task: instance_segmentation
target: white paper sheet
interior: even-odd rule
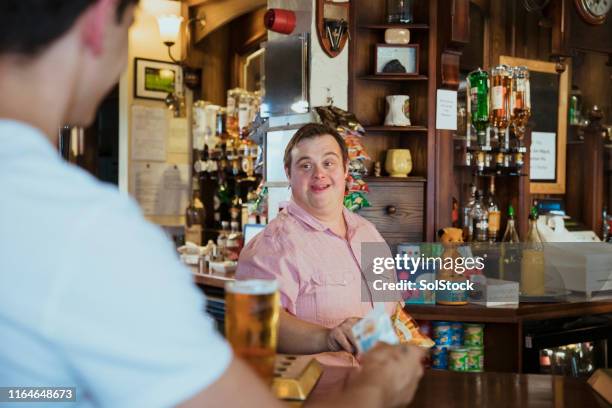
[[[189,135],[187,119],[185,118],[174,118],[169,120],[168,147],[168,153],[189,153]]]
[[[168,129],[167,111],[162,108],[154,108],[137,105],[132,105],[131,124],[131,154],[132,160],[166,161],[166,140]]]
[[[457,91],[437,89],[436,121],[436,129],[457,130]]]
[[[189,185],[188,181],[189,171],[188,164],[179,165],[162,163],[152,163],[138,162],[132,164],[133,185],[133,195],[140,205],[145,215],[182,215],[187,207],[188,199]]]
[[[556,180],[556,134],[551,132],[532,132],[532,138],[530,152],[530,180]]]

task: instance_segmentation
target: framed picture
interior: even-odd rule
[[[134,73],[135,71],[134,92],[134,97],[136,98],[160,100],[164,100],[169,93],[182,94],[183,82],[183,77],[182,68],[177,64],[161,61],[139,58],[135,58]]]
[[[530,189],[530,194],[564,194],[566,186],[566,147],[568,108],[567,104],[570,85],[570,73],[568,68],[561,73],[556,72],[556,64],[552,62],[517,58],[506,56],[500,56],[500,63],[512,66],[526,66],[530,72],[530,94],[532,110],[529,125],[531,132],[531,143],[529,147],[530,163],[529,167]]]
[[[418,75],[419,57],[419,44],[396,45],[386,44],[376,44],[375,63],[375,75]]]

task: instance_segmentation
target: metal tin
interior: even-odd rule
[[[448,362],[448,366],[451,371],[456,371],[463,372],[467,371],[468,365],[467,360],[468,362],[468,351],[466,348],[462,348],[458,347],[459,348],[454,348],[450,349],[449,353]]]
[[[449,322],[432,322],[433,334],[433,338],[437,346],[451,346],[451,326]]]
[[[451,345],[454,346],[459,346],[463,345],[464,336],[464,332],[463,325],[464,324],[455,322],[451,324]]]
[[[480,324],[464,324],[464,345],[467,347],[484,347],[484,325]]]
[[[481,347],[469,347],[467,354],[467,371],[474,372],[484,372],[484,349]]]
[[[446,347],[436,346],[431,349],[431,367],[434,369],[439,369],[444,370],[448,369],[448,348]]]

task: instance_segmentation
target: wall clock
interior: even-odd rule
[[[576,7],[581,18],[586,22],[590,24],[597,25],[602,24],[605,20],[612,7],[612,0],[575,0]]]

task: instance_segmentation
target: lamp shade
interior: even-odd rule
[[[161,15],[157,17],[159,28],[160,36],[162,40],[165,44],[169,43],[173,44],[177,43],[180,27],[183,20],[183,17],[175,15]]]

